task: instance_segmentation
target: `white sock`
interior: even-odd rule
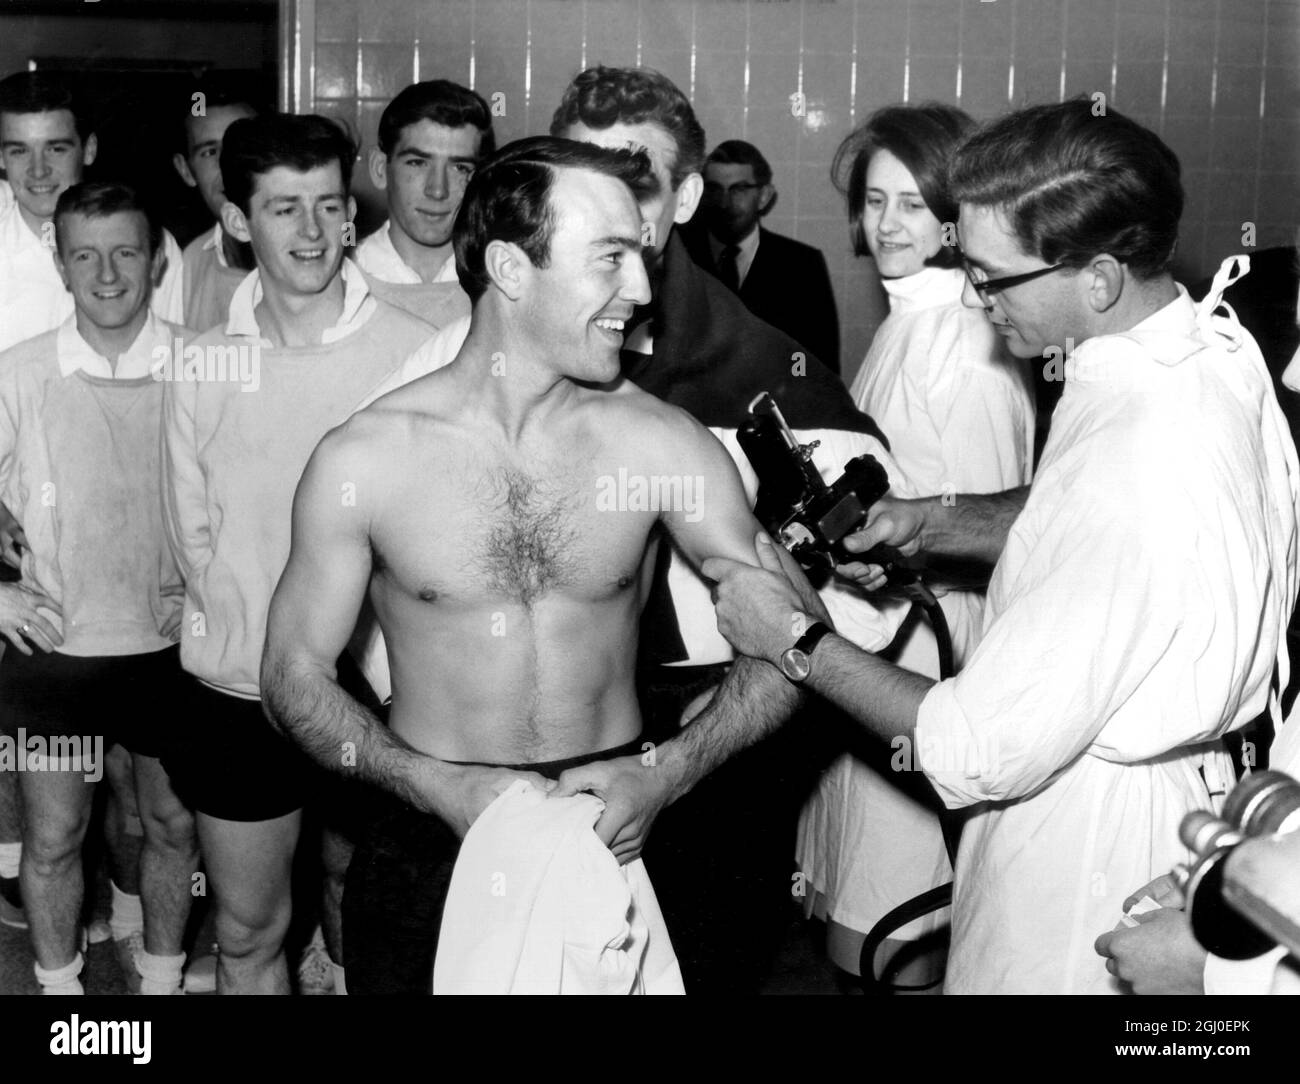
[[[43,995],[84,995],[84,989],[78,977],[84,966],[84,956],[79,952],[71,963],[60,968],[45,971],[39,964],[34,965],[35,974]]]
[[[11,843],[0,843],[0,878],[10,879],[18,877],[21,855],[21,842],[13,842]]]
[[[186,958],[184,952],[174,956],[153,955],[145,951],[135,953],[135,965],[142,978],[140,993],[144,995],[170,995],[178,993],[182,980],[182,971]]]
[[[134,895],[121,891],[116,884],[110,881],[112,896],[112,903],[109,923],[114,940],[122,940],[134,933],[143,932],[143,915],[141,899],[138,895]]]
[[[331,963],[334,979],[334,991],[335,995],[346,995],[345,972],[345,968],[337,964]]]

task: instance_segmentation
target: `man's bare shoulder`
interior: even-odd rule
[[[705,427],[687,412],[644,391],[630,381],[624,379],[600,392],[593,402],[600,411],[602,424],[616,428],[628,442],[637,447],[652,450],[656,449],[670,453],[700,446],[701,442],[712,442],[714,438]]]

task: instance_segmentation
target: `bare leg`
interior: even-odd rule
[[[261,822],[240,822],[224,820],[199,813],[197,819],[200,846],[215,900],[217,937],[220,948],[218,971],[218,994],[288,994],[290,989],[283,943],[292,915],[291,886],[292,860],[299,833],[301,813],[297,811],[283,817]]]
[[[131,754],[120,745],[114,744],[105,758],[105,774],[110,785],[104,825],[104,835],[107,846],[110,877],[119,890],[134,896],[140,894],[140,857],[143,842],[135,793]]]
[[[192,901],[192,878],[198,867],[198,846],[193,816],[174,794],[166,772],[157,758],[134,754],[135,789],[144,833],[140,864],[140,884],[144,914],[145,948],[151,955],[172,956],[182,953],[182,943]]]
[[[332,962],[339,965],[343,963],[342,920],[342,902],[345,876],[353,853],[353,844],[342,834],[326,826],[322,831],[322,859],[324,876],[321,924],[329,956]]]
[[[84,882],[81,850],[90,817],[94,784],[85,781],[80,771],[34,771],[21,774],[20,787],[25,814],[21,868],[21,881],[34,953],[39,966],[50,971],[71,964],[79,951],[80,915],[84,892]]]

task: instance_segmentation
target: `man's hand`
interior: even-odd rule
[[[787,576],[776,547],[765,535],[758,535],[756,549],[761,568],[724,558],[710,558],[703,563],[701,570],[706,577],[715,581],[715,609],[719,631],[740,653],[776,664],[779,656],[797,640],[806,626],[817,620],[833,625],[821,600],[804,581],[798,586]]]
[[[19,583],[0,584],[0,631],[19,652],[30,657],[33,653],[27,641],[47,653],[63,643],[61,633],[38,610],[47,610],[61,617],[61,607],[46,594]]]
[[[463,839],[471,826],[488,806],[517,780],[524,779],[545,792],[555,787],[555,783],[536,773],[524,772],[501,768],[443,763],[443,781],[439,784],[437,798],[431,801],[430,809],[448,824],[459,838]]]
[[[927,501],[902,499],[885,496],[877,500],[869,511],[866,525],[859,531],[844,538],[844,547],[851,552],[862,553],[882,544],[894,548],[903,558],[912,557],[921,551]],[[836,567],[837,574],[856,583],[868,592],[885,587],[886,579],[883,567],[873,563],[854,561]]]
[[[1095,942],[1095,951],[1106,959],[1107,971],[1129,985],[1133,993],[1141,995],[1168,994],[1204,994],[1204,971],[1207,954],[1194,938],[1188,916],[1184,911],[1165,907],[1132,917],[1139,926],[1119,929],[1101,935]]]
[[[640,856],[656,816],[674,797],[674,779],[664,768],[653,763],[647,764],[642,756],[632,755],[614,759],[598,761],[572,768],[562,773],[551,797],[565,797],[586,791],[605,801],[605,808],[595,827],[596,834],[611,850],[621,866]]]

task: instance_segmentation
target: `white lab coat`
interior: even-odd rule
[[[997,492],[1028,484],[1032,473],[1035,406],[1025,367],[1005,354],[983,311],[962,306],[963,271],[929,267],[907,278],[884,280],[891,313],[877,332],[851,389],[855,403],[882,427],[898,465],[921,496]],[[865,934],[887,911],[951,878],[951,870],[935,814],[863,762],[846,754],[829,768],[801,815],[797,853],[801,871],[821,897],[821,908],[832,921]],[[953,637],[955,659],[960,667],[979,638],[984,596],[974,592],[951,592],[939,600]],[[937,643],[927,621],[914,620],[905,625],[893,647],[899,665],[938,679]],[[920,937],[936,923],[921,920],[895,931],[895,938]],[[899,763],[914,767],[913,750],[899,749]]]
[[[1098,932],[1112,927],[1126,894],[1188,857],[1178,840],[1179,821],[1229,787],[1230,767],[1214,739],[1249,722],[1270,704],[1269,681],[1276,660],[1285,687],[1289,671],[1283,632],[1296,596],[1297,456],[1257,346],[1232,317],[1211,318],[1209,310],[1231,278],[1228,260],[1199,312],[1180,286],[1177,299],[1126,333],[1090,338],[1066,363],[1066,385],[1027,505],[1012,527],[989,589],[983,638],[962,674],[931,689],[920,707],[916,737],[922,764],[949,807],[972,807],[958,858],[947,988],[950,992],[1110,992],[1118,990],[1091,946]]]
[[[681,972],[644,863],[638,858],[623,868],[592,829],[605,804],[589,793],[553,799],[527,781],[518,780],[497,797],[471,826],[458,855],[444,909],[433,978],[434,994],[684,994]]]

